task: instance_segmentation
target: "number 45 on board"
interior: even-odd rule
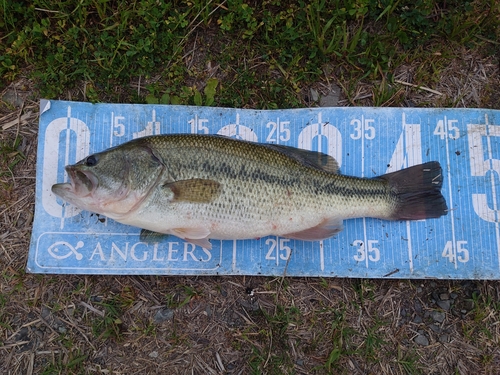
[[[456,241],[455,244],[451,241],[447,241],[443,250],[442,255],[443,258],[448,258],[449,262],[454,263],[458,260],[458,262],[465,263],[469,261],[469,251],[464,247],[467,245],[467,241]]]

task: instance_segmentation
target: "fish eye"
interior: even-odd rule
[[[95,166],[98,162],[98,159],[93,155],[91,155],[86,158],[85,163],[86,166],[91,167]]]

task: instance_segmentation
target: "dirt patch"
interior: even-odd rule
[[[500,362],[499,340],[500,300],[500,283],[495,281],[423,281],[246,277],[135,277],[52,275],[24,274],[35,203],[35,174],[38,122],[38,100],[31,97],[30,82],[21,80],[3,90],[0,111],[0,143],[11,148],[6,159],[0,160],[0,270],[0,329],[1,373],[18,374],[98,373],[109,374],[214,374],[281,373],[396,374],[497,373]],[[391,91],[383,105],[433,106],[437,105],[498,108],[498,61],[474,57],[464,52],[442,69],[441,80],[432,84],[420,80],[425,62],[413,62],[398,69],[392,82],[359,83],[350,97],[344,89],[337,99],[340,105],[374,105],[373,92],[385,84]],[[304,89],[304,95],[322,97],[342,86],[332,70],[325,81]]]

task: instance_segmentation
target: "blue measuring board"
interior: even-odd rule
[[[500,184],[500,111],[480,109],[362,108],[355,107],[272,110],[255,110],[184,106],[118,104],[98,104],[41,100],[39,132],[35,216],[27,268],[31,273],[195,275],[272,275],[379,278],[429,278],[500,279]],[[337,160],[343,174],[367,177],[373,177],[428,161],[438,160],[443,167],[443,192],[450,210],[447,216],[436,219],[407,222],[391,222],[370,218],[345,220],[345,230],[327,241],[307,242],[272,236],[256,240],[211,240],[213,249],[207,250],[172,236],[160,242],[141,242],[140,230],[66,204],[51,192],[52,184],[68,181],[63,166],[75,163],[88,155],[142,136],[167,133],[221,134],[251,141],[282,144],[327,153]]]

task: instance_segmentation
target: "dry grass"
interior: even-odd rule
[[[13,105],[2,104],[0,115],[0,144],[14,146],[16,137],[21,139],[6,159],[0,161],[0,223],[0,374],[271,374],[500,374],[500,307],[499,282],[495,281],[367,280],[299,278],[232,277],[175,277],[57,276],[24,274],[35,202],[35,175],[38,103],[31,95],[30,83],[22,80],[3,91],[18,101]],[[350,97],[341,96],[341,105],[390,105],[397,102],[409,105],[500,108],[497,91],[499,83],[498,63],[459,51],[455,59],[443,61],[438,54],[434,62],[416,61],[398,68],[395,79],[409,84],[393,84],[383,103],[374,103],[375,91],[387,83],[359,84]],[[425,78],[425,70],[431,67],[440,69],[439,80],[433,83]],[[318,90],[328,91],[331,78],[317,84]],[[23,155],[12,169],[9,160]],[[412,85],[425,86],[441,95]]]

